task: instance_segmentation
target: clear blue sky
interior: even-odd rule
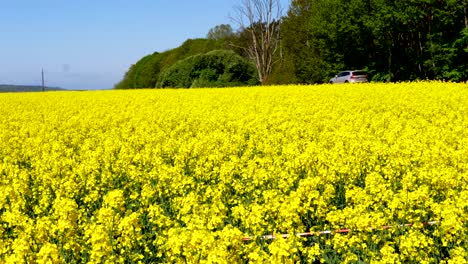
[[[72,89],[105,89],[110,88],[121,79],[131,64],[135,63],[141,58],[156,51],[160,52],[177,47],[190,38],[204,38],[211,27],[221,24],[233,24],[230,18],[236,14],[234,7],[240,4],[240,0],[205,0],[201,1],[189,0],[75,0],[71,1],[61,0],[0,0],[0,84],[37,85],[41,84],[41,69],[44,68],[46,85]],[[289,0],[282,0],[284,10],[288,8]]]

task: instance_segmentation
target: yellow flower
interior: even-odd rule
[[[54,244],[47,243],[42,246],[40,250],[37,254],[37,263],[42,264],[47,264],[64,263],[60,258],[58,249],[56,245]]]
[[[466,263],[468,188],[468,117],[468,91],[464,83],[414,82],[391,84],[375,83],[338,87],[326,85],[303,86],[298,85],[225,89],[109,91],[0,94],[0,263],[60,263],[64,262],[117,263],[287,263],[299,262],[434,263]],[[270,240],[263,235],[286,234],[290,237]],[[294,235],[300,232],[311,232],[311,236],[300,238]]]

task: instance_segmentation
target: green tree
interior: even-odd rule
[[[367,0],[363,1],[351,0],[294,0],[291,4],[288,14],[282,26],[282,33],[286,56],[293,62],[296,79],[300,82],[318,82],[325,81],[338,71],[346,69],[367,69],[374,80],[386,80],[390,81],[423,79],[468,80],[468,75],[466,63],[467,57],[468,0]]]
[[[220,24],[222,25],[218,25],[211,29],[209,31],[207,35],[207,39],[217,40],[221,40],[226,39],[233,36],[234,34],[232,27],[228,24]]]
[[[286,56],[290,56],[295,65],[296,76],[299,82],[308,83],[325,82],[335,73],[346,68],[363,68],[367,63],[367,29],[364,24],[365,10],[365,2],[358,1],[322,0],[313,1],[307,0],[292,1],[292,3],[282,28]]]
[[[193,55],[200,54],[219,49],[225,49],[227,46],[225,40],[199,39],[190,39],[186,41],[179,47],[160,53],[156,52],[141,59],[135,64],[131,66],[121,81],[115,85],[115,89],[127,89],[150,88],[154,88],[161,72],[175,64],[177,62]]]

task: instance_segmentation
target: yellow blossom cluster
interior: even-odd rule
[[[413,83],[254,87],[219,89],[62,92],[0,94],[0,263],[357,263],[466,263],[468,258],[468,85],[463,83],[417,82]],[[331,229],[329,234],[300,237],[293,235],[300,232],[317,232]],[[290,238],[262,239],[263,235],[291,234]],[[351,232],[341,233],[333,231],[345,228]]]

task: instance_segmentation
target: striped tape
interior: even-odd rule
[[[336,233],[348,233],[352,231],[353,231],[353,229],[341,229],[337,230],[327,230],[315,232],[309,232],[297,233],[296,236],[301,237],[306,237],[322,235]],[[287,238],[291,236],[290,234],[283,234],[278,236],[272,235],[265,235],[261,237],[260,238],[260,239],[265,240],[270,240],[278,238]],[[425,226],[433,225],[437,224],[437,221],[431,221],[421,223]],[[245,241],[249,241],[254,240],[256,239],[253,237],[245,237],[241,240]],[[401,224],[403,225],[399,225],[399,227],[411,227],[415,224]],[[384,226],[380,228],[385,230],[388,229],[393,228],[396,226]],[[378,229],[376,228],[370,228],[371,231],[376,230]],[[358,231],[356,230],[354,228],[354,231]]]

